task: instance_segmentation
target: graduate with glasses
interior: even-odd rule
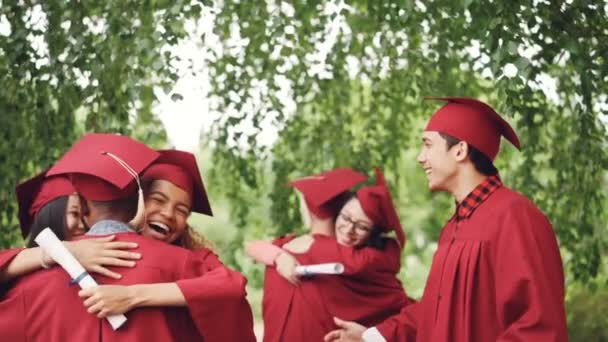
[[[263,312],[265,326],[264,341],[308,341],[321,340],[325,334],[334,328],[333,315],[340,315],[362,323],[378,322],[397,312],[410,301],[396,275],[399,271],[401,248],[406,241],[382,173],[377,169],[377,185],[363,187],[354,193],[349,190],[359,182],[343,183],[339,186],[331,186],[336,182],[343,182],[346,176],[335,171],[294,181],[292,185],[301,193],[304,221],[310,220],[312,232],[319,231],[315,223],[321,219],[328,223],[325,227],[326,234],[314,233],[310,236],[299,237],[289,236],[277,239],[272,247],[264,246],[262,242],[256,242],[248,247],[249,254],[267,265],[264,287]],[[303,277],[295,273],[295,266],[333,262],[342,263],[345,271],[338,275],[319,275]],[[398,239],[383,236],[394,229]],[[265,248],[269,252],[265,255],[259,251]]]

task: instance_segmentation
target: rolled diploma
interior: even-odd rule
[[[302,265],[296,266],[296,274],[301,275],[306,275],[327,274],[340,274],[344,272],[344,267],[342,263],[322,263],[324,264]]]
[[[41,231],[35,239],[35,242],[56,262],[70,275],[71,279],[75,279],[82,274],[86,272],[84,268],[49,228],[46,228]],[[106,317],[108,321],[114,330],[116,330],[125,323],[127,319],[125,315],[114,315]],[[98,285],[94,279],[88,274],[77,282],[82,289],[93,287]]]

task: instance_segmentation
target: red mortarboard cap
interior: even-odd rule
[[[46,170],[30,179],[20,184],[16,188],[16,192],[19,208],[18,215],[23,238],[29,234],[29,230],[34,218],[40,209],[50,202],[62,196],[68,196],[76,192],[74,187],[67,177],[63,176],[56,176],[46,177]]]
[[[127,197],[135,193],[136,187],[135,176],[140,173],[158,157],[159,153],[151,149],[145,145],[128,137],[115,134],[104,134],[92,133],[86,135],[73,145],[53,167],[48,171],[47,175],[70,174],[71,180],[76,190],[86,198],[90,200],[101,201],[109,201]]]
[[[431,118],[425,130],[428,131],[435,131],[446,134],[467,142],[492,160],[494,160],[499,151],[500,141],[500,137],[503,136],[513,144],[516,148],[520,149],[520,142],[512,127],[490,106],[476,99],[461,97],[428,97],[425,99],[447,101],[449,102],[439,109]]]
[[[357,195],[363,210],[366,214],[372,220],[374,224],[379,226],[387,231],[394,230],[402,249],[405,244],[405,234],[401,225],[400,220],[392,200],[391,195],[382,172],[379,168],[376,168],[376,185],[364,187],[358,190]]]
[[[191,153],[177,150],[161,150],[159,158],[147,169],[143,173],[142,178],[145,181],[160,179],[168,181],[188,193],[192,201],[192,211],[212,216],[212,211],[200,173],[197,165],[195,156]]]
[[[362,182],[367,180],[366,176],[349,168],[338,168],[313,176],[300,178],[290,182],[291,185],[301,192],[305,199],[309,210],[319,218],[328,218],[336,215],[340,208],[337,208],[331,203],[334,198]]]

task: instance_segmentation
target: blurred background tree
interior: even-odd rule
[[[454,208],[450,196],[430,194],[415,160],[424,123],[440,103],[422,100],[426,96],[469,96],[488,101],[514,125],[524,145],[520,153],[506,143],[496,163],[506,184],[532,198],[552,221],[559,239],[566,270],[571,340],[607,339],[608,322],[595,315],[608,309],[602,299],[608,287],[606,252],[608,241],[607,176],[608,68],[608,4],[600,1],[424,1],[319,1],[227,0],[203,4],[180,1],[65,2],[53,0],[38,2],[1,1],[0,23],[8,23],[0,33],[0,124],[3,142],[0,146],[1,177],[0,212],[0,242],[4,247],[21,243],[15,224],[14,184],[47,167],[84,131],[110,131],[129,134],[156,147],[165,147],[168,138],[154,115],[155,88],[169,92],[178,76],[174,67],[179,58],[173,47],[188,36],[183,24],[196,21],[204,11],[213,23],[212,33],[194,37],[201,48],[210,51],[204,59],[210,68],[212,110],[218,118],[202,138],[200,156],[216,215],[214,219],[197,216],[192,222],[217,243],[223,259],[249,276],[254,307],[258,308],[263,268],[242,255],[243,241],[302,231],[294,194],[286,185],[289,179],[345,165],[369,173],[376,164],[384,167],[409,238],[401,275],[411,296],[421,295],[439,230]]]

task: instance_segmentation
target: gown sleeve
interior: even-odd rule
[[[497,315],[503,331],[496,341],[567,341],[568,336],[567,332],[564,305],[563,267],[556,238],[549,221],[540,211],[533,206],[524,202],[516,204],[505,213],[497,243],[495,280],[496,288]]]
[[[26,248],[12,248],[14,249],[0,250],[0,272],[3,272],[17,254],[18,254]],[[0,283],[0,298],[2,298],[6,292],[11,288],[12,282],[8,281],[9,282]]]
[[[315,240],[307,254],[308,254],[314,263],[320,263],[339,262],[343,264],[345,268],[344,275],[367,277],[377,273],[398,273],[400,266],[400,248],[395,240],[389,239],[384,249],[382,250],[370,247],[356,248],[341,245],[333,238],[320,235],[315,235]]]
[[[4,270],[10,263],[15,256],[25,249],[26,248],[12,248],[14,249],[0,250],[0,270]]]
[[[205,341],[255,341],[255,336],[253,332],[253,317],[250,305],[247,301],[245,286],[247,281],[243,275],[224,266],[215,254],[202,251],[194,252],[191,260],[187,263],[182,272],[182,279],[176,282],[185,298],[188,310],[197,329]]]
[[[417,326],[416,319],[420,314],[422,303],[414,303],[403,307],[399,313],[388,318],[376,326],[377,329],[382,336],[388,341],[416,341],[416,332]]]

